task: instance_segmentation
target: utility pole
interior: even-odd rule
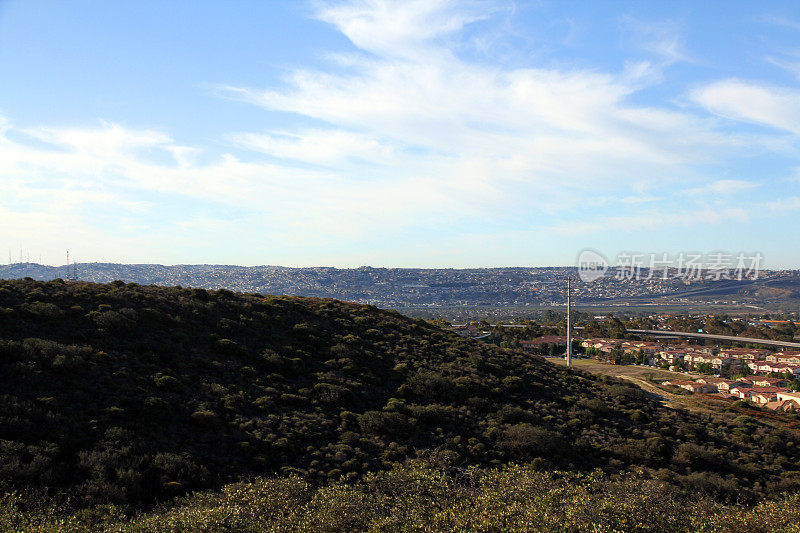
[[[571,319],[571,276],[568,275],[567,296],[567,323],[566,330],[567,328],[566,337],[567,337],[566,342],[567,343],[566,350],[566,358],[567,366],[572,366],[572,342]]]

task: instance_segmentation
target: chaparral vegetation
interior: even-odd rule
[[[634,385],[553,365],[534,355],[457,336],[428,323],[369,306],[330,300],[124,284],[41,282],[26,280],[0,281],[0,488],[4,493],[0,523],[6,529],[105,527],[131,531],[305,529],[526,529],[581,530],[587,523],[606,524],[606,530],[632,530],[642,523],[668,530],[716,530],[717,523],[767,531],[796,523],[797,492],[800,488],[800,435],[789,427],[778,430],[747,416],[690,413],[665,408]]]

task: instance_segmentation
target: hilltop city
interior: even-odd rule
[[[564,305],[565,279],[571,275],[576,281],[572,296],[585,307],[677,306],[702,303],[717,306],[728,306],[750,312],[772,307],[795,310],[800,299],[800,270],[762,270],[756,279],[729,280],[703,276],[699,279],[654,275],[646,271],[640,277],[626,277],[620,268],[612,268],[600,279],[586,283],[580,281],[574,267],[532,267],[455,269],[390,268],[363,267],[350,269],[323,267],[295,268],[278,266],[182,265],[87,263],[53,266],[22,262],[0,266],[0,280],[30,277],[37,280],[70,279],[99,282],[118,280],[146,284],[224,289],[248,293],[298,295],[335,298],[394,309],[481,308],[533,308]]]

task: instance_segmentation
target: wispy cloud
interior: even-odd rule
[[[317,18],[333,25],[346,36],[360,49],[385,57],[427,59],[431,53],[438,54],[446,51],[447,47],[435,46],[440,40],[452,36],[471,23],[488,18],[494,13],[508,7],[498,3],[469,1],[456,3],[448,0],[409,0],[401,2],[389,0],[352,0],[340,3],[321,2],[317,4]]]
[[[800,134],[800,91],[781,87],[772,87],[757,83],[732,79],[707,84],[692,91],[691,98],[711,112],[726,118],[754,123],[787,131],[796,134]]]
[[[269,246],[271,250],[323,249],[391,241],[413,232],[425,233],[425,239],[452,240],[462,227],[503,226],[524,232],[570,234],[607,229],[635,229],[747,220],[748,212],[723,205],[714,214],[653,208],[655,203],[691,186],[698,194],[732,195],[757,187],[748,180],[722,180],[708,169],[732,158],[771,149],[788,133],[800,133],[800,94],[731,79],[698,87],[690,96],[705,110],[643,103],[638,94],[659,81],[665,64],[689,59],[675,25],[643,28],[642,46],[656,58],[633,58],[618,69],[490,64],[457,53],[471,27],[508,15],[508,3],[427,1],[394,2],[372,0],[317,4],[316,16],[346,36],[356,50],[329,56],[330,67],[290,69],[282,85],[217,87],[218,95],[301,117],[303,127],[224,132],[216,152],[186,145],[158,128],[137,129],[106,122],[83,128],[18,128],[0,118],[0,215],[27,221],[26,213],[41,213],[36,229],[55,222],[65,210],[77,221],[71,230],[98,241],[113,241],[116,227],[92,217],[92,209],[109,208],[128,226],[143,225],[153,231],[147,215],[174,212],[162,245],[229,241],[233,233],[250,247]],[[717,116],[772,126],[781,134],[731,133]],[[627,215],[615,216],[607,210],[625,207]],[[14,238],[6,223],[0,238]],[[581,213],[581,222],[568,222],[575,213]],[[235,217],[216,214],[235,210]]]
[[[621,198],[620,201],[625,204],[639,204],[655,202],[663,199],[657,196],[647,195],[639,195],[637,196],[626,196]]]
[[[796,196],[791,196],[764,203],[762,206],[772,211],[781,213],[792,212],[800,210],[800,197]]]
[[[779,56],[778,55],[766,56],[766,61],[788,72],[800,80],[800,53],[793,53],[791,54],[786,54]]]
[[[390,163],[394,157],[393,147],[370,137],[341,130],[306,130],[297,132],[239,133],[230,136],[234,143],[242,147],[280,158],[325,164],[340,164],[351,158],[378,163]]]
[[[712,182],[705,186],[701,187],[691,188],[685,191],[685,194],[697,196],[716,195],[732,195],[751,190],[759,186],[759,184],[748,180],[725,179]]]
[[[685,47],[682,35],[682,25],[678,22],[669,20],[653,21],[646,21],[640,20],[630,15],[620,17],[621,25],[630,32],[632,41],[635,45],[656,56],[665,65],[681,61],[692,61]]]
[[[709,209],[704,208],[695,210],[661,210],[653,209],[639,214],[601,217],[593,221],[586,221],[564,222],[552,227],[552,231],[565,235],[583,235],[587,236],[605,233],[613,230],[634,233],[644,230],[652,230],[670,228],[682,228],[695,227],[706,224],[716,224],[728,221],[739,222],[748,222],[752,216],[748,210],[741,208]]]
[[[627,100],[650,77],[648,64],[634,63],[618,74],[579,70],[486,67],[444,54],[426,54],[424,62],[408,55],[408,50],[435,46],[436,37],[480,16],[473,13],[439,27],[442,14],[454,10],[453,4],[392,4],[400,22],[414,20],[414,30],[380,29],[383,23],[393,27],[386,2],[348,3],[345,8],[320,11],[321,18],[334,22],[350,39],[378,57],[354,57],[346,74],[317,70],[295,70],[286,80],[285,88],[224,87],[219,92],[270,109],[299,114],[361,139],[360,145],[389,142],[399,152],[424,153],[424,157],[405,159],[404,166],[424,161],[434,167],[475,159],[498,165],[498,172],[490,180],[520,183],[583,185],[613,178],[617,183],[640,178],[642,172],[653,173],[653,178],[685,172],[684,165],[721,156],[725,151],[742,149],[750,141],[715,132],[713,122],[685,113],[630,104]],[[309,162],[329,149],[320,147],[318,152],[306,152]],[[316,143],[303,132],[291,132],[304,142]],[[253,141],[259,134],[240,134],[238,138]],[[270,150],[281,151],[269,137]],[[332,147],[331,151],[341,154],[340,148]],[[331,133],[331,144],[339,143]]]
[[[771,15],[766,15],[760,18],[762,21],[767,23],[792,29],[800,30],[800,21],[792,18],[773,14],[769,14]]]

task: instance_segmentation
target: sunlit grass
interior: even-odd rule
[[[45,508],[27,513],[19,497],[7,496],[0,507],[0,528],[5,531],[17,530],[35,532],[70,531],[144,532],[305,531],[555,531],[598,532],[656,531],[661,532],[716,532],[740,530],[751,532],[799,532],[800,528],[800,495],[794,494],[766,500],[754,506],[726,505],[707,498],[693,496],[663,483],[633,474],[612,480],[598,471],[588,474],[537,471],[533,466],[509,466],[498,470],[475,469],[445,471],[424,466],[401,467],[367,476],[357,483],[335,483],[315,488],[300,478],[262,479],[229,485],[217,492],[195,494],[145,514],[128,517],[118,507],[104,506],[57,518],[57,510]]]

